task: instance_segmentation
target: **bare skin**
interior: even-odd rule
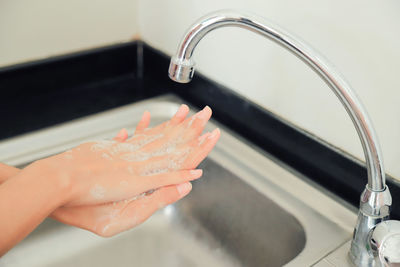
[[[187,105],[182,105],[176,114],[170,120],[151,129],[147,128],[150,122],[150,114],[145,112],[136,129],[134,136],[129,139],[126,130],[122,130],[113,141],[91,142],[82,144],[69,151],[35,162],[22,170],[0,163],[0,228],[2,232],[0,240],[0,255],[4,254],[27,235],[48,216],[67,224],[86,229],[102,236],[111,236],[134,227],[143,222],[159,209],[184,197],[192,190],[190,181],[201,177],[203,171],[195,169],[214,147],[220,135],[219,129],[201,135],[205,125],[211,116],[211,109],[207,107],[192,117],[186,118],[189,111]]]

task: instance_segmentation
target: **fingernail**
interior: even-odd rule
[[[191,176],[198,177],[200,177],[202,175],[203,171],[200,169],[194,169],[196,170],[191,170],[189,171]]]
[[[181,184],[180,183],[177,187],[178,192],[181,196],[185,196],[186,195],[190,192],[192,188],[192,184],[189,182]]]

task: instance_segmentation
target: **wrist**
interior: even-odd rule
[[[69,201],[72,190],[72,185],[70,177],[60,168],[57,167],[57,164],[54,164],[52,157],[36,161],[25,168],[35,173],[34,177],[40,181],[48,190],[53,190],[56,194],[55,203],[57,203],[57,206],[62,206]]]

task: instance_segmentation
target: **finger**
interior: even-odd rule
[[[192,187],[190,181],[182,184],[164,187],[151,194],[138,199],[129,203],[124,209],[120,216],[116,219],[112,220],[109,224],[105,224],[102,229],[100,234],[103,236],[112,236],[114,235],[132,228],[142,223],[146,220],[159,209],[175,202],[187,195],[191,191]]]
[[[124,159],[128,159],[133,162],[140,162],[140,165],[130,172],[133,174],[146,176],[170,170],[187,170],[194,169],[210,152],[217,142],[220,135],[219,129],[215,129],[212,133],[208,132],[197,138],[187,143],[174,145],[173,143],[167,144],[167,146],[163,146],[161,150],[149,150],[153,153],[151,157],[142,160],[141,155],[137,153],[128,153],[124,155]],[[149,151],[148,151],[143,155],[148,155]],[[159,145],[155,147],[159,147]]]
[[[176,125],[180,123],[185,120],[186,117],[189,112],[189,109],[187,105],[183,104],[179,107],[179,109],[178,110],[172,118],[171,117],[170,124],[172,125]]]
[[[135,134],[139,133],[143,131],[149,126],[151,117],[150,112],[146,111],[145,111],[142,116],[142,117],[137,126],[135,132]]]
[[[178,127],[167,136],[156,141],[148,144],[144,149],[148,152],[156,151],[161,146],[168,140],[170,145],[175,145],[178,143],[185,143],[197,137],[203,131],[206,124],[212,115],[212,111],[210,107],[206,106],[203,110],[200,111],[196,114],[189,118],[184,121],[184,127]],[[179,120],[183,120],[189,110],[185,104],[182,109],[182,114],[185,113],[185,115],[180,115],[178,120],[176,117],[174,123],[178,123]],[[166,127],[166,122],[156,127],[151,130],[152,133],[161,131],[163,127]],[[177,114],[181,112],[178,110]]]
[[[124,128],[120,130],[116,136],[116,137],[113,138],[113,140],[121,142],[124,142],[128,137],[128,133],[126,129]]]
[[[192,169],[197,167],[207,156],[212,150],[216,144],[220,137],[220,131],[218,128],[211,132],[212,133],[207,133],[198,138],[197,143],[197,144],[193,145],[198,147],[194,149],[194,150],[184,162],[182,165],[182,169]]]
[[[204,134],[197,139],[197,143],[195,140],[194,146],[200,146],[208,139],[211,134],[212,133],[208,132]]]
[[[115,164],[116,169],[113,174],[115,178],[111,179],[108,174],[106,175],[98,174],[95,184],[88,188],[80,189],[83,192],[88,192],[76,199],[68,202],[64,207],[74,207],[84,205],[92,205],[101,204],[128,199],[146,192],[150,190],[170,185],[178,184],[194,180],[200,178],[202,175],[202,170],[181,170],[177,168],[177,171],[172,171],[164,166],[161,170],[157,165],[155,169],[142,169],[130,171],[130,168],[120,168]]]
[[[171,172],[152,175],[145,177],[139,177],[141,180],[140,186],[137,181],[132,182],[132,186],[137,190],[141,192],[146,192],[152,189],[173,185],[179,184],[198,179],[202,176],[203,173],[201,169],[194,170],[182,170]],[[128,187],[125,189],[128,196],[133,196],[130,194],[130,188]],[[129,197],[124,197],[127,198]]]
[[[194,115],[190,118],[186,120],[185,119],[186,128],[190,128],[195,131],[188,131],[186,132],[190,135],[198,135],[203,131],[205,126],[211,117],[212,115],[212,111],[210,107],[206,106],[205,108]]]
[[[175,126],[184,121],[186,117],[189,112],[189,109],[187,105],[183,104],[179,107],[179,109],[178,110],[171,119],[172,120],[167,121],[156,126],[149,131],[148,134],[151,134],[158,133],[168,126]]]
[[[120,170],[115,172],[117,179],[109,179],[106,177],[103,179],[99,177],[99,180],[103,180],[103,182],[100,181],[89,189],[89,194],[80,198],[79,200],[69,202],[65,207],[74,207],[84,205],[91,205],[102,204],[129,199],[154,189],[160,188],[166,186],[179,184],[197,179],[202,176],[202,170],[181,170],[170,172],[167,168],[165,173],[154,174],[147,176],[133,176],[126,171]]]

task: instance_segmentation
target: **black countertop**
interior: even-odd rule
[[[360,195],[367,181],[366,167],[325,143],[239,95],[197,73],[190,84],[178,84],[170,80],[167,75],[169,60],[167,56],[138,41],[48,59],[35,62],[17,65],[0,69],[0,89],[2,96],[0,100],[0,109],[2,120],[2,131],[0,131],[0,139],[4,139],[88,115],[162,94],[173,93],[198,108],[208,105],[212,107],[214,118],[275,157],[354,206],[358,207]],[[400,185],[389,176],[387,182],[393,197],[392,219],[400,219]]]

